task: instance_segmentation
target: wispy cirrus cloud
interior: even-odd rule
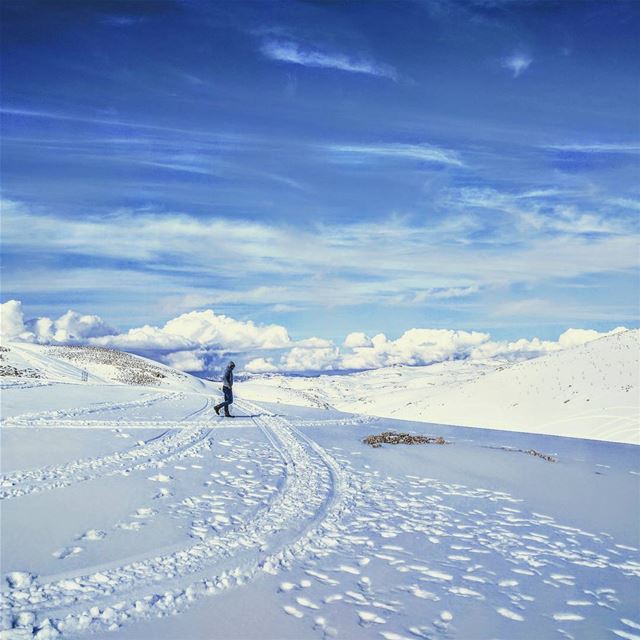
[[[529,68],[533,61],[533,59],[527,54],[520,52],[516,52],[502,59],[502,66],[512,72],[514,78],[517,78]]]
[[[270,59],[309,67],[328,68],[354,73],[364,74],[388,78],[393,80],[397,80],[397,71],[389,65],[380,64],[364,58],[357,58],[335,52],[327,52],[314,48],[304,47],[290,40],[275,40],[271,39],[264,42],[261,48],[263,55]]]
[[[640,153],[640,142],[634,143],[586,143],[564,144],[556,144],[544,145],[542,148],[550,150],[583,153],[611,153],[634,154]]]
[[[184,308],[208,304],[293,305],[298,306],[374,304],[397,304],[400,296],[404,304],[431,304],[481,293],[488,287],[555,281],[560,273],[565,280],[593,273],[634,269],[637,263],[637,232],[632,221],[605,228],[605,220],[582,215],[579,210],[554,209],[547,213],[539,203],[522,208],[505,194],[493,192],[466,192],[458,196],[456,206],[479,210],[468,228],[442,221],[420,221],[394,217],[377,222],[356,222],[328,226],[317,223],[301,228],[236,219],[210,218],[203,220],[185,214],[122,209],[108,216],[86,216],[81,219],[64,219],[7,200],[3,204],[3,245],[8,255],[64,255],[65,267],[34,264],[28,271],[8,264],[3,280],[4,292],[71,291],[109,287],[122,305],[129,307],[127,296],[139,297],[141,280],[146,291],[162,291],[165,299],[198,294],[185,303],[170,306]],[[481,211],[487,209],[506,213],[496,230],[477,226],[494,217]],[[171,254],[167,253],[166,237],[171,237]],[[121,260],[127,260],[125,279]],[[84,263],[90,257],[91,267]]]
[[[417,161],[438,163],[460,167],[464,165],[458,154],[454,151],[427,144],[412,144],[390,143],[389,144],[367,145],[330,145],[328,148],[336,161],[349,162],[361,162],[377,158],[393,158]]]
[[[113,118],[70,113],[59,111],[52,111],[15,107],[0,107],[0,114],[4,115],[58,121],[65,121],[83,123],[94,125],[103,125],[111,127],[146,130],[174,134],[187,135],[205,139],[227,140],[234,141],[243,140],[247,137],[241,134],[193,130],[188,128],[164,126],[140,122],[136,122]]]
[[[532,191],[523,193],[508,193],[489,188],[464,188],[452,194],[451,202],[474,208],[497,211],[513,217],[521,228],[542,233],[557,233],[569,235],[616,234],[637,233],[637,227],[632,216],[626,211],[631,207],[619,205],[614,213],[618,215],[612,216],[610,210],[602,211],[598,209],[604,204],[600,201],[586,202],[575,201],[570,195],[552,189]],[[586,204],[591,206],[588,211],[581,208]]]

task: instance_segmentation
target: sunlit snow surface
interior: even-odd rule
[[[332,638],[640,638],[639,464],[636,446],[410,422],[243,400],[241,383],[234,422],[215,416],[212,406],[219,399],[214,387],[140,387],[43,379],[3,381],[2,476],[2,638],[104,637],[141,638]],[[445,437],[449,445],[366,447],[363,436],[391,428]],[[532,448],[556,456],[559,462],[551,463],[515,450]]]

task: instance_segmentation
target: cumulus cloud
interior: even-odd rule
[[[203,357],[195,351],[177,351],[167,355],[164,359],[166,364],[182,371],[191,372],[201,372],[205,370],[206,366]]]
[[[279,369],[283,371],[294,372],[313,372],[340,369],[340,358],[339,349],[335,347],[312,348],[294,347],[283,356],[280,362]]]
[[[103,319],[96,315],[84,315],[72,310],[70,310],[55,320],[47,317],[42,317],[25,321],[21,302],[16,300],[10,300],[0,305],[0,333],[4,338],[43,343],[58,343],[81,342],[93,338],[115,333],[115,329],[109,326]]]
[[[58,343],[77,342],[130,351],[165,354],[180,352],[175,358],[182,363],[186,362],[187,354],[199,349],[241,352],[265,349],[280,349],[293,345],[285,327],[276,324],[258,325],[250,320],[244,321],[217,314],[210,310],[185,313],[169,321],[162,327],[147,325],[132,328],[120,334],[97,315],[83,315],[75,311],[68,311],[56,320],[45,317],[25,321],[21,302],[9,299],[1,308],[2,337],[42,343]],[[303,343],[309,347],[328,346],[330,342],[315,337]],[[190,371],[202,371],[202,361],[197,362],[192,354],[188,361],[190,366],[198,366]]]
[[[21,302],[16,300],[10,300],[0,305],[0,335],[5,338],[9,339],[17,337],[25,331],[24,322],[24,317]]]
[[[350,332],[339,347],[326,338],[314,337],[292,342],[285,327],[278,325],[261,325],[216,314],[212,310],[188,312],[170,320],[162,327],[146,325],[118,333],[97,315],[85,315],[70,310],[56,319],[43,317],[25,320],[21,301],[9,300],[0,306],[0,329],[2,338],[48,344],[78,343],[110,347],[149,355],[181,370],[193,372],[209,372],[231,353],[238,355],[243,370],[252,374],[275,372],[316,373],[326,371],[363,370],[398,365],[426,365],[442,361],[462,359],[480,360],[492,358],[520,360],[581,345],[593,340],[624,331],[625,327],[618,327],[606,333],[589,329],[571,328],[560,335],[557,341],[523,338],[512,341],[493,341],[487,332],[421,328],[410,329],[396,339],[391,339],[381,332],[371,337],[363,332]]]
[[[247,363],[243,367],[246,372],[253,373],[260,373],[273,372],[278,371],[278,367],[273,364],[272,358],[264,358],[256,358],[251,360]]]
[[[513,72],[513,77],[516,78],[520,76],[532,64],[533,60],[529,55],[521,52],[516,52],[502,60],[502,66]]]
[[[340,53],[330,53],[302,46],[292,41],[274,40],[267,40],[261,48],[262,54],[273,60],[311,67],[329,68],[349,72],[371,75],[396,79],[397,74],[394,68],[388,65],[381,65],[365,59],[356,59]]]
[[[200,347],[230,351],[247,351],[253,349],[276,349],[289,346],[291,341],[285,327],[276,324],[260,326],[251,321],[240,321],[210,310],[185,313],[169,321],[161,328],[147,325],[137,328],[132,328],[128,332],[97,339],[93,343],[122,349],[170,351],[185,351]]]
[[[492,341],[488,333],[472,331],[459,331],[443,329],[410,329],[394,340],[381,333],[371,337],[362,332],[353,332],[346,336],[342,348],[332,346],[322,346],[320,340],[314,348],[309,340],[307,347],[296,346],[283,354],[277,362],[272,358],[260,358],[253,360],[244,367],[249,373],[282,372],[301,372],[316,373],[325,371],[363,370],[398,365],[417,366],[458,359],[482,360],[496,358],[511,360],[522,360],[577,346],[596,339],[624,331],[625,327],[619,327],[609,332],[580,329],[569,329],[562,334],[557,341],[548,341],[537,338],[511,341]]]
[[[114,334],[116,331],[97,315],[83,315],[73,310],[69,310],[55,321],[45,317],[26,323],[27,328],[34,333],[38,342],[72,342]]]
[[[197,344],[223,347],[230,350],[267,349],[275,349],[287,346],[291,343],[287,330],[283,326],[274,324],[259,326],[250,321],[239,321],[224,315],[217,315],[211,310],[191,312],[183,314],[165,324],[163,331],[169,334],[180,336]]]
[[[345,347],[350,348],[356,348],[361,347],[367,348],[372,346],[371,339],[363,332],[353,332],[347,335],[343,343]]]
[[[310,348],[315,349],[332,347],[333,345],[332,341],[316,337],[312,337],[297,342],[296,345],[298,347]]]
[[[489,339],[489,334],[478,332],[457,331],[442,329],[421,329],[415,328],[407,331],[396,340],[390,340],[383,334],[379,334],[370,339],[370,346],[358,346],[353,348],[351,353],[343,356],[342,361],[344,368],[351,369],[361,369],[376,368],[398,364],[421,365],[452,359],[467,357],[472,348],[481,344]]]

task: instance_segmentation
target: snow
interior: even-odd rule
[[[62,638],[182,639],[419,638],[532,637],[604,638],[637,637],[640,524],[636,507],[640,479],[636,445],[429,423],[346,413],[349,395],[366,387],[389,391],[391,380],[415,398],[427,391],[450,393],[510,373],[532,381],[544,365],[550,379],[565,381],[580,375],[561,370],[569,362],[604,361],[615,346],[620,367],[609,366],[611,389],[622,381],[626,333],[518,365],[450,363],[408,371],[396,368],[338,380],[342,403],[329,403],[319,386],[308,392],[297,379],[288,379],[290,386],[277,389],[274,377],[237,383],[234,421],[217,416],[212,409],[220,396],[217,386],[169,370],[156,386],[124,383],[92,368],[84,381],[75,372],[91,365],[91,351],[72,362],[37,344],[3,351],[4,362],[16,368],[36,367],[41,377],[5,376],[2,385],[1,472],[2,638]],[[445,438],[450,445],[386,445],[375,449],[361,442],[365,436],[389,429]],[[531,449],[554,456],[556,463],[525,453]],[[119,367],[137,366],[133,360],[118,357]],[[281,403],[281,396],[307,406]]]
[[[425,367],[396,366],[354,374],[313,377],[256,376],[247,381],[243,388],[245,395],[257,401],[275,399],[279,402],[308,406],[334,408],[379,416],[474,427],[482,427],[640,444],[640,330],[630,330],[612,334],[594,341],[518,363],[511,363],[499,360],[445,362]]]

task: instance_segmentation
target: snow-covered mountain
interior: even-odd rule
[[[309,406],[326,406],[380,416],[466,426],[474,426],[640,444],[640,330],[631,330],[609,336],[575,347],[518,363],[499,361],[468,362],[464,361],[446,362],[426,367],[394,367],[346,375],[307,377],[260,376],[252,378],[243,385],[244,394],[258,400],[272,400]]]

